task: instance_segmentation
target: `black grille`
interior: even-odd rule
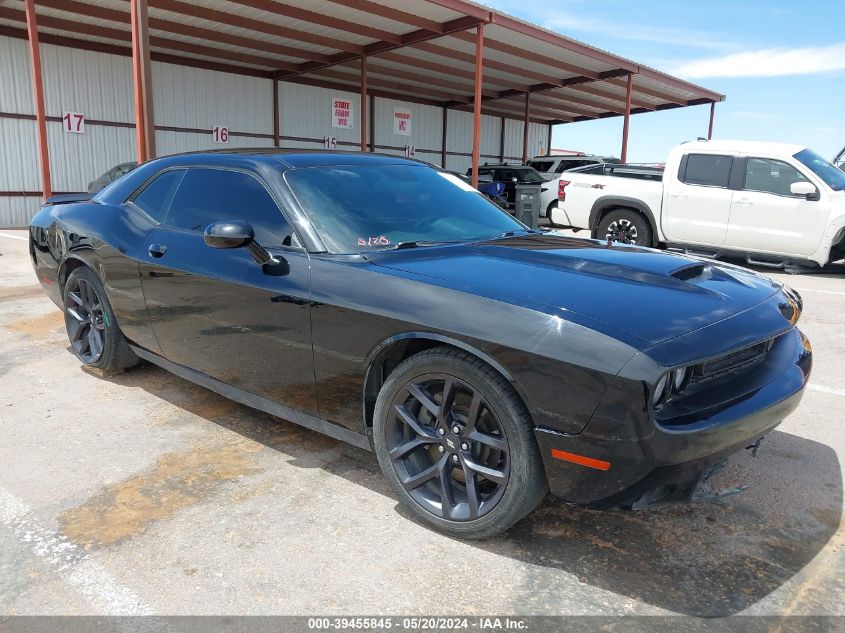
[[[705,269],[705,264],[696,264],[676,270],[669,275],[681,281],[686,281],[697,277],[703,274]]]
[[[762,360],[772,345],[772,341],[768,340],[754,345],[728,354],[719,358],[697,365],[694,373],[696,377],[704,379],[721,376]]]

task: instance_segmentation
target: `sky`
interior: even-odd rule
[[[805,0],[801,2],[777,0],[634,0],[485,0],[485,4],[583,42],[690,81],[725,95],[727,100],[716,105],[714,138],[789,142],[810,146],[830,160],[845,144],[845,0]],[[632,115],[627,159],[631,162],[662,162],[673,145],[707,134],[709,104],[678,109]],[[618,156],[621,148],[622,117],[554,126],[552,147]]]

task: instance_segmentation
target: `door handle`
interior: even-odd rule
[[[678,199],[685,199],[687,196],[687,194],[679,193],[673,193],[669,195],[671,196],[670,197]]]
[[[160,258],[166,253],[167,249],[166,245],[156,244],[151,244],[148,249],[150,256],[154,258]]]
[[[736,200],[736,203],[742,206],[749,206],[753,205],[753,201],[747,198],[744,198]]]

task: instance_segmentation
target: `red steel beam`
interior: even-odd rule
[[[51,173],[50,169],[43,84],[39,39],[38,33],[34,0],[25,0],[25,7],[32,77],[33,100],[35,106],[39,161],[42,186],[42,195],[45,200],[52,196]]]
[[[370,0],[328,0],[331,2],[366,13],[386,18],[396,22],[437,33],[442,33],[442,24],[436,21],[424,18],[411,13],[373,2]]]
[[[367,61],[367,57],[363,55],[360,59],[360,95],[361,117],[361,125],[360,146],[361,152],[366,152],[367,148]]]
[[[530,112],[530,92],[526,92],[524,98],[525,102],[524,107],[523,132],[522,162],[527,164],[528,152],[529,120]]]
[[[710,105],[710,111],[708,131],[707,139],[712,141],[714,123],[715,111],[715,107],[716,103],[712,102]]]
[[[331,55],[329,61],[323,62],[311,62],[300,65],[299,69],[294,72],[280,72],[276,75],[282,80],[289,79],[297,75],[309,73],[319,69],[352,61],[363,55],[371,56],[419,43],[453,32],[474,28],[478,22],[474,17],[462,17],[442,24],[441,32],[436,33],[425,29],[417,30],[400,36],[400,43],[384,40],[371,43],[364,46],[357,52],[343,52]]]
[[[637,84],[636,90],[641,93],[664,101],[665,102],[684,106],[689,105],[687,101],[681,97],[638,85]],[[610,84],[622,87],[627,87],[627,80],[612,78],[607,80]]]
[[[580,84],[567,87],[573,90],[612,101],[615,103],[624,104],[625,94],[619,94],[599,89],[592,85],[586,84]],[[656,109],[654,105],[641,99],[637,99],[632,96],[632,106],[653,110]]]
[[[270,53],[283,56],[313,61],[326,61],[330,57],[325,54],[308,51],[301,48],[259,40],[254,38],[225,33],[218,30],[204,28],[189,24],[185,24],[165,19],[150,17],[148,21],[150,29],[202,39]],[[40,5],[64,11],[124,24],[129,24],[129,16],[126,12],[72,0],[38,0]],[[181,43],[170,38],[156,38],[161,41],[170,41],[170,46],[163,47],[178,50]],[[230,59],[227,55],[230,51],[218,51],[214,56]],[[70,24],[83,24],[65,20],[61,21]],[[94,28],[102,28],[92,25],[84,24]],[[160,42],[153,42],[157,47]]]
[[[132,55],[132,67],[135,114],[135,134],[137,163],[141,164],[147,161],[144,109],[144,103],[142,83],[142,73],[140,57],[140,47],[138,43],[138,26],[136,0],[132,0],[130,4],[131,37]]]
[[[482,88],[483,78],[484,46],[484,24],[480,22],[476,28],[475,57],[475,84],[473,110],[473,137],[471,171],[471,183],[474,188],[478,188],[478,171],[480,155],[481,129]]]
[[[273,100],[273,133],[274,147],[280,147],[280,113],[279,90],[279,83],[277,79],[273,78],[272,80]]]
[[[197,18],[259,32],[337,50],[347,51],[358,54],[364,54],[364,46],[355,44],[337,38],[307,33],[296,29],[271,23],[267,21],[249,18],[232,13],[205,7],[195,4],[178,0],[150,0],[150,7]]]
[[[627,163],[627,157],[628,141],[631,105],[631,98],[633,86],[633,75],[628,75],[626,91],[626,104],[623,123],[623,127],[622,146],[620,159],[622,163]]]
[[[137,14],[137,36],[136,43],[139,48],[141,79],[141,86],[143,98],[143,106],[145,145],[147,161],[156,157],[155,128],[154,108],[153,103],[149,33],[148,28],[148,17],[147,0],[133,0]]]
[[[338,18],[317,12],[287,4],[278,3],[271,0],[228,0],[231,2],[251,8],[261,10],[290,19],[294,19],[330,28],[345,34],[349,33],[378,40],[387,41],[396,44],[401,44],[401,35],[362,24]]]

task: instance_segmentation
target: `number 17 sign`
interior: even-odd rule
[[[70,112],[64,112],[62,117],[63,131],[67,133],[72,133],[83,134],[85,131],[85,118],[82,113]]]

